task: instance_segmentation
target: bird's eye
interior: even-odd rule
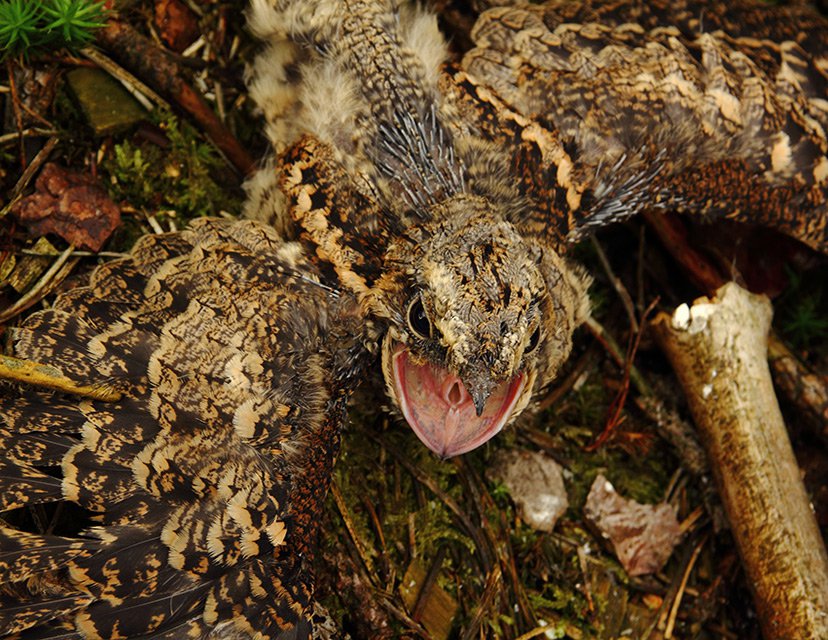
[[[413,299],[409,305],[407,315],[407,319],[409,327],[414,334],[424,339],[432,337],[432,326],[425,312],[421,298],[418,296]]]
[[[527,354],[533,352],[538,346],[540,339],[540,329],[538,326],[531,335],[523,354]]]

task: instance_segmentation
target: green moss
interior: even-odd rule
[[[789,288],[776,302],[776,324],[788,341],[797,349],[809,349],[828,341],[828,294],[826,294],[825,270],[816,269],[802,274],[788,268]]]
[[[597,475],[604,474],[624,496],[641,502],[654,503],[662,500],[664,489],[678,463],[669,447],[652,432],[652,426],[639,420],[635,412],[625,411],[623,421],[616,429],[643,434],[651,448],[647,453],[631,453],[611,442],[593,451],[588,449],[604,428],[611,404],[617,391],[606,386],[597,371],[591,375],[559,405],[552,408],[537,419],[537,425],[551,435],[557,444],[560,457],[565,460],[570,475],[567,479],[570,506],[578,512],[583,505],[591,485]]]
[[[199,138],[193,127],[169,114],[164,114],[159,125],[169,141],[168,149],[149,143],[138,143],[128,140],[116,145],[103,164],[103,170],[108,175],[110,192],[114,199],[128,202],[136,209],[162,217],[170,211],[183,220],[206,215],[217,215],[223,210],[235,212],[241,208],[241,193],[219,185],[213,177],[214,172],[223,168],[223,162],[213,147]]]

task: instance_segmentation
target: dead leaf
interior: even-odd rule
[[[511,450],[498,452],[492,471],[489,475],[502,482],[517,505],[521,518],[534,529],[551,532],[557,521],[569,506],[560,465],[549,457],[537,452]]]
[[[170,49],[179,53],[183,52],[187,47],[195,41],[199,33],[197,17],[192,10],[179,0],[155,0],[155,23],[159,30],[161,38]]]
[[[419,620],[429,633],[433,640],[444,640],[449,637],[458,607],[458,603],[448,592],[435,582],[426,596],[426,600]],[[409,610],[413,611],[426,579],[427,569],[416,559],[411,562],[399,587],[402,598]]]
[[[120,223],[120,209],[94,178],[61,167],[53,163],[47,163],[43,168],[35,184],[35,192],[17,202],[11,211],[29,230],[32,235],[37,236],[53,233],[79,248],[99,251]]]
[[[599,475],[593,483],[584,508],[584,515],[612,545],[618,559],[630,576],[636,576],[657,572],[665,565],[681,536],[681,532],[674,508],[665,502],[656,505],[642,504],[619,495],[611,484],[603,475]]]
[[[55,97],[59,80],[61,76],[54,67],[48,66],[41,68],[34,68],[28,65],[20,66],[14,65],[14,78],[17,85],[19,99],[23,108],[20,114],[23,126],[42,126],[49,123],[44,119],[49,112]]]

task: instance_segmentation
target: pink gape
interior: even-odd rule
[[[483,412],[478,416],[472,399],[461,379],[448,371],[430,364],[418,365],[410,362],[407,349],[401,348],[393,356],[392,364],[397,395],[404,417],[423,443],[442,458],[448,458],[473,450],[487,441],[499,432],[507,422],[521,394],[526,377],[522,373],[509,380],[501,382],[493,391],[486,402]]]

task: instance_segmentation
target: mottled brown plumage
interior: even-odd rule
[[[330,475],[347,397],[372,356],[382,368],[391,402],[430,448],[443,457],[463,453],[492,437],[530,403],[533,393],[553,379],[571,349],[572,333],[588,312],[585,275],[563,257],[567,244],[591,229],[653,207],[763,222],[824,250],[828,169],[825,21],[804,9],[772,9],[740,3],[557,3],[495,7],[481,16],[472,34],[477,47],[451,61],[433,17],[406,3],[375,0],[253,0],[249,24],[267,45],[251,72],[251,92],[262,108],[276,155],[251,183],[248,212],[271,224],[200,222],[187,232],[142,240],[129,259],[98,268],[89,287],[62,295],[54,309],[31,317],[19,332],[16,355],[55,366],[73,381],[117,389],[124,397],[113,404],[24,390],[2,403],[0,445],[10,452],[0,478],[3,511],[60,500],[82,508],[90,528],[56,535],[0,528],[1,627],[25,637],[302,637],[309,632],[314,524]]]
[[[807,8],[759,7],[751,3],[680,2],[676,3],[623,2],[585,3],[550,2],[543,5],[495,8],[482,15],[471,34],[478,46],[464,56],[460,81],[466,83],[470,119],[483,102],[494,123],[486,125],[493,136],[504,136],[500,122],[507,122],[507,136],[520,135],[520,145],[512,157],[525,190],[537,203],[526,218],[527,232],[539,236],[546,233],[567,241],[580,239],[585,232],[646,209],[675,210],[701,216],[719,216],[775,227],[824,252],[828,246],[826,223],[828,191],[827,21]],[[469,85],[482,86],[484,95],[477,104],[478,92]],[[526,126],[512,124],[516,118],[529,119]]]
[[[249,212],[269,220],[287,235],[300,241],[323,273],[357,297],[375,327],[375,337],[365,347],[381,356],[388,394],[424,443],[445,458],[469,451],[491,438],[526,407],[534,391],[552,380],[571,349],[571,334],[587,313],[586,281],[580,270],[567,264],[555,249],[522,234],[514,223],[531,204],[510,175],[508,149],[484,136],[440,84],[451,81],[442,68],[447,54],[434,18],[413,6],[357,0],[335,4],[278,2],[254,1],[250,21],[255,31],[269,41],[270,49],[256,62],[251,91],[266,112],[273,144],[281,153],[277,164],[252,182]],[[294,91],[286,94],[280,75],[301,79]],[[278,65],[279,61],[298,67],[288,74]],[[311,49],[293,43],[313,42]]]
[[[496,7],[482,14],[471,34],[476,46],[456,62],[449,59],[433,18],[405,4],[358,0],[339,3],[254,0],[250,25],[269,45],[253,68],[251,90],[265,114],[278,161],[251,182],[249,210],[301,242],[326,277],[356,295],[377,329],[368,349],[381,352],[388,394],[420,438],[440,456],[461,454],[488,440],[526,407],[534,391],[551,381],[569,352],[572,332],[587,314],[586,278],[562,257],[568,244],[589,231],[647,209],[663,209],[763,223],[799,237],[817,250],[825,250],[828,185],[828,102],[826,92],[825,19],[804,9],[772,9],[739,2],[724,8],[704,1],[666,5],[631,2],[580,5],[564,2]]]
[[[1,408],[0,448],[6,453],[0,473],[0,509],[14,522],[16,509],[30,505],[65,502],[77,505],[85,528],[60,535],[24,533],[2,524],[0,535],[0,630],[23,637],[208,637],[307,637],[311,596],[311,563],[317,518],[336,454],[347,392],[359,377],[358,343],[353,301],[324,287],[296,244],[283,243],[270,228],[251,222],[203,221],[180,233],[144,237],[127,259],[100,266],[88,285],[59,297],[53,309],[33,315],[15,332],[17,356],[57,366],[69,379],[105,385],[122,393],[119,402],[93,401],[34,391],[6,392]]]

